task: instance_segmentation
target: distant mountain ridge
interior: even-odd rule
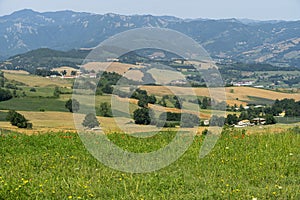
[[[208,19],[182,19],[170,16],[135,15],[129,16],[121,15],[110,13],[102,15],[82,12],[64,11],[39,13],[32,10],[27,9],[11,13],[13,14],[0,17],[0,60],[17,54],[40,48],[48,48],[66,51],[73,49],[88,48],[96,46],[102,41],[120,32],[136,28],[145,27],[152,27],[169,28],[186,34],[194,39],[198,42],[217,60],[234,60],[246,62],[263,62],[270,63],[282,66],[293,66],[300,67],[300,21],[259,21],[231,19],[214,20]]]

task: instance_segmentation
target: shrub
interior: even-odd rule
[[[202,132],[202,135],[206,136],[206,135],[210,134],[209,133],[208,129],[204,129]]]
[[[9,90],[1,89],[0,87],[0,101],[5,101],[11,99],[13,97],[10,91]]]
[[[102,88],[102,92],[108,94],[112,94],[113,90],[113,87],[111,85],[107,84]]]
[[[200,122],[200,118],[197,115],[188,113],[183,113],[182,116],[181,123],[181,127],[191,128],[195,126],[198,126]]]
[[[219,117],[215,115],[213,115],[210,120],[210,125],[213,126],[217,126],[222,127],[224,125],[225,119],[225,118],[221,116],[222,117]]]
[[[58,87],[56,86],[53,93],[54,98],[59,98],[60,94],[60,91]]]
[[[78,112],[80,108],[80,103],[75,99],[71,100],[73,99],[70,99],[66,102],[65,107],[71,112]]]
[[[136,124],[138,124],[149,125],[151,121],[149,113],[149,109],[147,108],[141,108],[134,111],[134,119]]]
[[[276,120],[273,115],[269,114],[267,114],[266,117],[266,124],[276,124]]]
[[[160,120],[165,119],[167,120],[165,121],[181,121],[181,113],[176,113],[169,112],[165,113],[162,113],[159,117]]]
[[[100,114],[100,116],[107,117],[112,117],[112,114],[111,105],[106,102],[100,104],[100,110],[99,108]]]
[[[11,122],[10,123],[14,126],[17,126],[19,128],[32,128],[32,123],[28,123],[28,121],[24,116],[17,112],[13,110],[10,110],[7,116],[7,120]]]
[[[7,83],[5,86],[6,88],[11,89],[18,89],[16,85],[11,83]]]
[[[100,125],[95,115],[96,114],[90,113],[86,115],[84,120],[82,124],[83,126],[91,129]]]
[[[35,88],[31,88],[30,91],[31,92],[36,92],[36,89]]]

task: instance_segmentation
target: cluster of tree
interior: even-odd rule
[[[53,75],[60,76],[62,75],[60,73],[56,71],[52,71],[47,69],[36,69],[34,73],[34,74],[38,76],[42,76],[44,77]]]
[[[241,111],[240,115],[238,116],[235,114],[229,114],[226,119],[225,123],[231,125],[235,124],[239,121],[244,120],[252,120],[255,118],[261,117],[266,119],[266,124],[275,124],[276,120],[273,116],[277,116],[281,113],[285,112],[285,116],[288,117],[299,117],[300,115],[300,101],[295,101],[295,99],[289,99],[285,98],[287,99],[279,100],[277,99],[271,106],[267,106],[255,108],[254,106],[249,105],[249,109],[245,109],[241,104],[239,107],[236,105],[228,108],[227,110],[232,111]]]
[[[235,114],[229,114],[225,120],[225,124],[231,125],[235,125],[242,119],[238,119],[240,118]]]
[[[206,86],[205,81],[202,77],[201,75],[198,74],[194,75],[187,76],[187,78],[186,78],[188,82],[189,82],[192,87],[204,87]]]
[[[221,116],[219,116],[213,115],[209,121],[209,123],[211,126],[215,126],[222,127],[224,125],[225,121],[225,117]]]
[[[54,89],[53,96],[55,98],[59,98],[61,93],[59,87],[56,86]]]
[[[204,97],[201,103],[201,109],[207,109],[210,105],[211,107],[211,99],[212,98]]]
[[[134,111],[134,119],[136,124],[140,124],[147,125],[152,124],[150,125],[155,125],[158,127],[175,127],[180,125],[182,127],[191,128],[196,126],[200,124],[200,119],[197,115],[188,113],[174,113],[170,112],[162,113],[157,120],[154,114],[153,110],[146,108],[141,108]]]
[[[13,97],[10,91],[8,90],[7,90],[0,88],[0,101],[6,101],[12,98]]]
[[[199,117],[195,115],[186,113],[183,114],[179,113],[171,113],[173,112],[162,113],[159,117],[157,121],[155,117],[154,113],[148,106],[149,103],[154,104],[157,102],[156,98],[153,94],[149,96],[145,90],[138,89],[132,94],[131,98],[138,99],[138,105],[140,108],[134,111],[134,115],[133,116],[136,124],[150,125],[148,124],[156,125],[160,127],[174,127],[179,124],[183,127],[193,127],[197,124],[199,124]],[[179,98],[176,96],[170,97],[166,95],[165,95],[159,103],[160,104],[164,106],[166,106],[166,99],[168,99],[173,102],[175,108],[181,109],[181,104]]]
[[[276,122],[276,121],[273,114],[272,107],[266,107],[258,108],[248,107],[250,108],[246,110],[242,110],[242,111],[239,117],[239,120],[253,120],[255,118],[262,117],[266,119],[266,124],[275,124]]]
[[[29,123],[27,119],[24,116],[17,112],[13,110],[10,110],[8,113],[7,118],[8,122],[9,120],[10,122],[13,126],[17,126],[19,128],[32,128],[32,123]]]
[[[148,63],[155,62],[155,63],[159,62],[162,64],[170,66],[170,65],[175,64],[173,61],[175,59],[180,59],[185,60],[180,57],[180,56],[168,51],[163,50],[159,49],[150,48],[146,48],[142,49],[131,51],[119,57],[121,63],[122,62],[132,64],[136,64],[136,62],[143,62]],[[160,53],[164,54],[164,57],[157,57],[153,58],[150,56],[157,52],[161,52]]]
[[[239,120],[251,120],[258,117],[266,115],[265,114],[263,110],[263,108],[256,108],[248,107],[250,108],[246,110],[242,110],[239,116]]]
[[[92,80],[88,80],[84,78],[80,78],[75,81],[77,82],[74,82],[73,88],[80,89],[96,90],[96,95],[102,95],[103,93],[108,94],[112,94],[114,90],[113,86],[118,84],[121,85],[136,85],[139,83],[138,82],[128,79],[117,73],[113,72],[108,72],[104,71],[106,72],[99,72],[97,75],[98,79],[100,76],[98,83],[94,83],[97,79]],[[119,91],[115,91],[115,93],[113,94],[119,95],[123,97],[128,97],[130,93]]]
[[[149,108],[143,107],[142,108],[136,109],[133,114],[133,118],[134,118],[136,124],[145,125],[149,125],[151,123],[150,110]]]
[[[276,124],[277,122],[273,115],[271,114],[266,114],[262,116],[256,115],[256,116],[252,114],[250,118],[249,116],[249,112],[247,111],[243,111],[240,116],[238,116],[235,114],[229,114],[225,120],[225,124],[230,125],[234,125],[238,123],[239,121],[244,120],[250,120],[250,121],[254,119],[254,117],[256,117],[265,118],[266,122],[265,123],[266,125],[271,124]]]
[[[96,77],[100,77],[100,79],[97,85],[96,95],[101,95],[102,93],[111,94],[112,94],[113,90],[113,85],[118,85],[116,84],[123,85],[136,85],[137,83],[136,81],[130,80],[115,72],[108,72],[104,71],[106,72],[99,72]]]
[[[150,95],[150,97],[145,90],[142,90],[138,88],[133,93],[131,97],[138,100],[138,106],[141,108],[136,109],[133,114],[133,118],[134,118],[136,124],[139,124],[148,125],[151,123],[150,110],[148,106],[149,103],[154,104],[156,103],[156,98],[154,95]]]
[[[174,127],[178,125],[179,125],[182,127],[187,127],[191,128],[200,124],[200,119],[197,115],[189,113],[178,113],[168,112],[166,113],[162,113],[159,117],[159,119],[156,124],[159,127]]]
[[[266,120],[271,123],[271,122],[275,122],[274,116],[278,116],[280,113],[285,112],[285,116],[289,117],[293,117],[300,116],[300,101],[296,101],[293,99],[288,99],[278,100],[278,99],[270,106],[265,106],[256,108],[256,107],[252,105],[248,105],[249,107],[250,108],[246,109],[241,104],[239,107],[235,105],[231,107],[227,107],[228,112],[229,111],[240,111],[241,113],[238,118],[238,120],[246,120],[244,119],[252,120],[253,118],[262,117],[267,118]],[[233,119],[237,118],[234,116],[229,116]]]
[[[165,119],[167,121],[180,121],[181,119],[181,113],[167,112],[166,113],[162,113],[159,117],[160,120],[164,120]]]
[[[155,96],[153,95],[148,95],[147,91],[146,90],[142,90],[138,88],[139,89],[137,89],[132,93],[131,98],[139,100],[138,102],[138,106],[141,107],[146,107],[144,108],[148,107],[149,102],[151,104],[155,104],[157,100]]]
[[[11,90],[8,90],[0,88],[0,101],[5,101],[11,99],[13,96],[10,91]]]
[[[192,103],[198,104],[199,105],[201,109],[208,109],[221,110],[225,110],[227,106],[226,102],[224,101],[218,102],[213,99],[209,98],[211,97],[206,97],[200,98],[198,97],[197,99],[189,100],[188,101]]]
[[[173,96],[173,97],[168,95],[164,95],[160,101],[159,100],[158,104],[164,107],[168,107],[167,104],[167,100],[171,103],[173,104],[174,108],[182,109],[180,108],[182,108],[179,98],[177,96]]]
[[[285,116],[290,117],[300,116],[300,101],[295,101],[295,99],[287,99],[279,100],[277,99],[272,106],[273,107],[267,108],[266,107],[265,112],[272,115],[276,116],[285,111]]]
[[[104,102],[100,104],[99,112],[100,116],[106,117],[110,117],[114,116],[112,114],[111,105],[109,103],[105,102]]]
[[[300,82],[300,77],[294,77],[296,78],[292,78],[290,79],[284,80],[284,83],[287,84],[291,87],[294,85],[299,84]]]
[[[0,72],[0,87],[4,87],[5,81],[4,73],[1,71]]]
[[[200,119],[197,115],[188,113],[182,113],[181,118],[181,127],[191,128],[199,125],[200,121]]]

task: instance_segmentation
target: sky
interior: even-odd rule
[[[32,9],[39,12],[65,10],[69,10],[102,14],[109,13],[113,13],[129,15],[138,14],[167,15],[183,18],[208,18],[215,19],[238,18],[245,18],[259,20],[300,20],[300,0],[0,0],[0,16],[10,14],[15,11],[23,9]]]

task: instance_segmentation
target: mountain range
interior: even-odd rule
[[[15,12],[10,15],[0,17],[0,59],[4,60],[12,56],[40,48],[49,48],[57,50],[68,51],[72,49],[91,48],[96,46],[101,42],[110,37],[118,33],[135,28],[146,27],[159,27],[172,29],[183,33],[191,37],[204,47],[211,55],[215,60],[224,61],[261,62],[274,64],[280,66],[287,66],[300,67],[300,21],[258,21],[243,19],[223,19],[219,20],[205,19],[181,19],[176,17],[168,16],[136,15],[128,16],[109,13],[105,15],[80,12],[67,11],[63,11],[39,13],[28,9]]]

